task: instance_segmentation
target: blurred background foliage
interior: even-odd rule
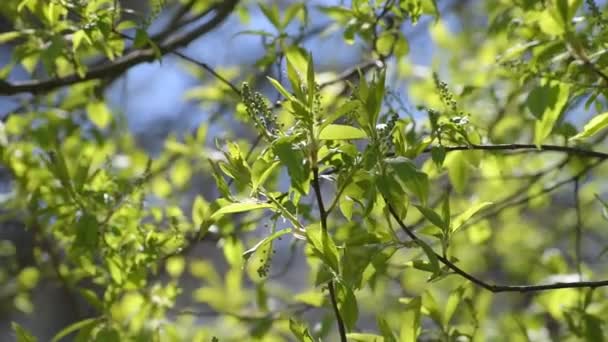
[[[606,259],[606,158],[608,66],[607,48],[608,20],[604,1],[560,0],[481,1],[437,0],[316,1],[180,0],[3,0],[0,6],[0,176],[0,340],[155,341],[340,340],[342,324],[351,341],[553,341],[604,340],[608,310]],[[555,289],[536,288],[538,284],[557,284]],[[451,264],[474,278],[467,280]]]

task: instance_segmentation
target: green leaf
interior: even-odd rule
[[[172,256],[167,259],[165,265],[165,270],[166,268],[168,274],[173,278],[179,278],[183,272],[185,268],[185,261],[183,257],[181,256]]]
[[[200,227],[204,222],[210,218],[210,208],[208,203],[199,195],[197,195],[194,201],[192,208],[192,221],[196,227]]]
[[[468,208],[466,211],[461,214],[453,221],[452,232],[454,232],[460,228],[465,223],[474,215],[479,211],[493,204],[493,202],[482,202]]]
[[[55,149],[48,152],[49,162],[47,165],[54,175],[61,183],[61,185],[69,191],[70,195],[74,195],[73,185],[71,179],[70,173],[67,165],[65,157],[61,149]]]
[[[314,340],[310,333],[308,328],[305,323],[298,320],[294,317],[290,317],[289,320],[289,327],[292,332],[299,342],[314,342]]]
[[[99,224],[95,216],[90,214],[86,213],[78,220],[76,233],[76,237],[74,245],[75,248],[84,248],[85,250],[93,252],[97,248],[99,236]]]
[[[306,158],[303,152],[299,149],[297,145],[293,143],[295,137],[281,137],[274,142],[272,147],[274,152],[279,158],[282,164],[287,167],[288,173],[290,177],[292,186],[302,194],[307,194],[309,190],[311,174],[308,163],[306,163]]]
[[[217,188],[222,196],[222,197],[230,199],[231,197],[230,190],[226,181],[222,173],[218,164],[209,159],[209,162],[212,168],[212,175],[215,181]]]
[[[281,28],[284,30],[299,12],[303,12],[305,18],[307,10],[306,6],[302,3],[300,3],[296,2],[287,7],[283,20],[281,23]]]
[[[117,284],[122,284],[124,279],[124,272],[122,265],[118,262],[116,257],[113,258],[108,258],[107,257],[106,262],[111,279]]]
[[[446,303],[445,307],[445,311],[443,317],[443,326],[449,326],[449,323],[457,309],[461,301],[465,291],[465,287],[459,287],[451,292]]]
[[[531,113],[538,119],[542,118],[545,112],[546,108],[551,107],[558,101],[558,92],[556,88],[551,86],[547,84],[541,85],[543,86],[538,86],[531,91],[530,92],[526,100],[526,104]]]
[[[398,157],[396,158],[392,158],[386,159],[386,163],[393,169],[398,177],[405,186],[417,196],[423,205],[426,205],[428,199],[429,183],[427,174],[416,169],[415,165],[408,159],[404,157]]]
[[[36,0],[23,0],[18,4],[17,8],[17,12],[21,12],[25,6],[27,6],[29,7],[37,2]]]
[[[446,224],[446,222],[442,219],[440,215],[436,213],[433,209],[419,205],[414,205],[426,219],[427,219],[434,225],[439,228],[443,231],[447,231],[449,228]]]
[[[280,19],[280,15],[278,7],[276,5],[268,6],[262,3],[259,3],[258,6],[269,21],[276,29],[280,31],[282,27],[281,24]]]
[[[273,204],[262,202],[251,201],[249,202],[237,202],[231,203],[221,208],[214,213],[211,217],[212,220],[215,220],[224,215],[249,211],[260,209],[273,208]]]
[[[58,341],[72,333],[85,328],[98,322],[98,318],[88,318],[74,323],[63,329],[55,335],[51,341],[52,342],[58,342]]]
[[[378,52],[382,55],[388,55],[391,51],[392,50],[395,43],[395,39],[396,37],[394,33],[384,31],[379,37],[376,43],[376,47]]]
[[[319,135],[319,139],[324,140],[339,140],[362,139],[367,138],[367,134],[362,130],[358,128],[352,126],[335,124],[329,124],[321,131]]]
[[[360,103],[359,101],[347,101],[338,108],[327,115],[324,119],[323,123],[319,126],[319,130],[322,132],[326,126],[331,124],[338,119],[347,114],[353,111],[359,107]]]
[[[272,234],[264,238],[251,248],[243,253],[243,257],[247,262],[246,271],[251,280],[257,283],[264,281],[266,279],[270,264],[273,251],[273,241],[282,236],[291,232],[291,229],[283,229]]]
[[[96,294],[93,290],[87,289],[79,289],[79,291],[78,291],[83,298],[96,309],[101,311],[102,309],[103,311],[103,305],[104,305],[102,300],[103,298],[100,299],[97,293]]]
[[[30,266],[31,267],[26,267],[21,270],[17,276],[18,284],[25,289],[33,289],[37,284],[40,278],[40,273],[38,269]]]
[[[328,233],[323,231],[319,225],[315,224],[306,228],[306,235],[308,240],[311,244],[316,254],[337,274],[340,274],[339,261],[340,259],[338,250],[332,238]]]
[[[265,182],[268,178],[280,164],[280,162],[276,161],[269,163],[264,161],[261,159],[254,164],[252,174],[252,187],[251,194],[254,195],[260,187],[264,185]],[[258,165],[263,168],[262,170],[258,170]]]
[[[336,284],[339,286],[338,297],[339,309],[342,315],[342,317],[347,328],[347,330],[353,330],[356,326],[359,314],[357,300],[352,289],[344,283],[340,282]]]
[[[224,256],[229,265],[233,267],[241,268],[244,264],[243,253],[244,255],[243,245],[241,241],[234,236],[232,236],[226,240],[223,247]]]
[[[8,32],[0,33],[0,44],[4,44],[16,39],[20,38],[22,36],[22,32],[16,31],[10,31]]]
[[[286,99],[292,99],[293,97],[277,80],[271,77],[267,77],[267,78],[271,83],[275,89],[281,93]]]
[[[583,314],[584,326],[584,333],[585,341],[605,341],[605,334],[602,328],[602,326],[605,321],[599,317],[589,314]]]
[[[543,91],[548,98],[544,102],[539,108],[542,108],[542,116],[535,123],[535,132],[534,141],[537,146],[540,146],[545,139],[550,135],[562,112],[568,100],[570,88],[567,84],[554,81],[546,81],[544,85],[543,84],[544,90]]]
[[[295,301],[307,304],[316,307],[321,307],[326,298],[324,294],[321,292],[317,290],[311,290],[295,295],[293,298]]]
[[[414,342],[418,341],[418,337],[421,331],[421,315],[422,301],[420,297],[416,297],[412,299],[408,299],[400,298],[399,301],[401,303],[406,304],[404,312],[402,311],[400,323],[401,321],[400,342]]]
[[[348,333],[346,334],[348,341],[361,342],[382,342],[386,341],[383,337],[375,334],[365,333]]]
[[[87,113],[89,118],[98,128],[102,129],[106,128],[112,119],[112,115],[105,102],[96,100],[88,103],[86,107]]]
[[[37,338],[35,337],[20,325],[19,324],[15,322],[11,322],[11,326],[13,331],[15,334],[17,339],[15,340],[18,342],[36,342]]]
[[[425,291],[422,295],[422,302],[423,308],[426,312],[439,326],[443,326],[443,315],[441,311],[437,302],[429,289]]]
[[[397,342],[397,340],[388,323],[385,318],[380,315],[378,315],[376,319],[379,330],[381,332],[385,342]]]
[[[88,46],[89,45],[93,45],[93,42],[85,30],[77,30],[72,36],[72,52],[76,52],[82,43],[82,41],[86,41]]]
[[[431,156],[433,161],[437,167],[437,168],[441,169],[443,165],[446,156],[446,152],[444,147],[442,146],[433,146],[431,149]]]
[[[431,277],[435,277],[436,275],[440,274],[441,271],[439,261],[436,254],[433,250],[427,243],[420,239],[419,238],[416,242],[423,250],[429,260],[430,265],[433,273]]]
[[[465,189],[469,179],[470,167],[466,160],[465,152],[459,151],[455,151],[449,153],[444,163],[448,170],[448,174],[450,181],[454,188],[458,193],[463,193]]]
[[[597,115],[592,118],[584,127],[583,131],[570,138],[569,140],[580,140],[591,137],[600,131],[608,127],[608,112]]]
[[[287,60],[287,68],[288,78],[290,82],[292,88],[297,97],[301,99],[303,98],[303,94],[301,92],[301,81],[300,74],[305,72],[307,67],[308,59],[308,54],[303,48],[296,46],[290,46],[287,50],[285,55]]]
[[[410,48],[409,45],[407,38],[402,35],[397,35],[397,41],[395,42],[394,49],[394,53],[397,58],[401,58],[408,54]]]

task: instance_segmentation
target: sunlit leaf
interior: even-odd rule
[[[588,138],[593,136],[600,131],[608,127],[608,113],[603,113],[593,117],[584,127],[583,131],[570,138],[570,140],[580,140]]]
[[[469,207],[468,209],[453,220],[452,230],[453,232],[459,229],[465,223],[474,215],[478,212],[489,206],[493,204],[492,202],[482,202]]]
[[[339,262],[340,258],[338,250],[331,236],[327,232],[323,231],[319,225],[314,225],[307,227],[306,232],[308,240],[314,248],[318,256],[325,262],[337,273],[339,272]]]
[[[247,261],[246,271],[251,280],[255,282],[262,282],[267,278],[273,253],[273,241],[278,238],[291,232],[291,229],[283,229],[272,234],[264,238],[251,248],[247,250],[243,253],[243,256]]]
[[[325,127],[319,134],[319,139],[326,140],[340,140],[359,139],[363,139],[367,137],[366,132],[358,128],[351,126],[334,124],[330,124]]]
[[[99,320],[96,318],[88,318],[90,319],[85,319],[72,324],[63,329],[56,334],[51,341],[55,342],[59,341],[70,334],[85,328],[88,326],[94,325]]]
[[[14,333],[15,333],[16,341],[19,342],[34,342],[38,341],[36,337],[35,337],[29,332],[24,328],[22,326],[15,322],[11,322],[11,326]]]
[[[216,219],[226,214],[229,214],[245,212],[260,209],[273,208],[273,205],[269,203],[250,201],[252,202],[239,202],[231,203],[221,208],[215,212],[211,217],[211,219]]]
[[[101,101],[92,101],[87,104],[87,113],[90,120],[98,127],[102,129],[108,126],[112,119],[112,115],[110,111],[105,102]]]

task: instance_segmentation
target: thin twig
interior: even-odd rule
[[[529,150],[529,152],[562,152],[577,156],[597,158],[604,159],[608,159],[608,153],[606,153],[569,146],[555,145],[541,145],[537,146],[533,144],[492,144],[490,145],[472,145],[450,146],[443,146],[446,152],[458,151],[475,150],[503,151],[518,150]],[[424,150],[424,153],[428,153],[432,152],[430,147]]]
[[[478,215],[473,219],[464,224],[462,228],[470,226],[480,221],[496,215],[503,210],[507,208],[511,208],[526,204],[531,200],[540,196],[550,193],[563,186],[572,182],[581,177],[594,168],[600,165],[605,160],[601,159],[583,169],[574,175],[556,183],[550,186],[545,187],[536,193],[528,195],[515,201],[506,203],[504,201],[501,205],[489,207],[489,209],[493,208],[494,210],[485,213],[487,214]]]

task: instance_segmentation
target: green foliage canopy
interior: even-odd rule
[[[8,238],[0,238],[0,313],[17,310],[35,316],[37,308],[32,294],[45,280],[60,284],[78,318],[55,332],[54,341],[70,338],[80,341],[283,341],[540,340],[604,340],[608,310],[608,274],[605,269],[607,195],[605,191],[608,69],[608,19],[605,9],[593,0],[497,1],[379,0],[317,5],[306,1],[277,2],[225,1],[151,1],[140,11],[129,10],[128,2],[108,0],[4,0],[0,12],[12,29],[0,34],[0,43],[11,51],[11,61],[0,68],[0,94],[18,102],[0,126],[0,162],[11,178],[12,192],[3,195],[3,216],[20,222],[32,241],[29,249]],[[108,100],[108,88],[139,63],[160,61],[177,57],[201,83],[184,94],[185,99],[222,112],[228,124],[245,124],[257,139],[251,141],[229,131],[220,140],[206,123],[182,137],[168,136],[161,152],[153,157],[140,146],[125,125],[124,114]],[[254,64],[234,70],[215,68],[181,50],[196,39],[211,34],[234,15],[245,25],[258,10],[270,29],[245,29],[238,34],[262,40],[264,54]],[[360,52],[361,62],[340,73],[319,71],[319,62],[303,43],[337,31],[346,47]],[[433,49],[430,65],[417,65],[414,56],[424,47],[411,36],[421,27]],[[205,175],[213,179],[213,195],[192,194],[190,184]],[[14,321],[13,336],[19,341],[36,341],[32,328]],[[191,254],[200,245],[216,253],[221,263]],[[20,262],[21,247],[31,254],[31,262]],[[322,27],[314,27],[312,16],[328,20]],[[296,273],[297,286],[285,279],[287,273]],[[158,31],[149,28],[162,17],[166,19]],[[28,74],[28,79],[14,80],[17,72]]]

